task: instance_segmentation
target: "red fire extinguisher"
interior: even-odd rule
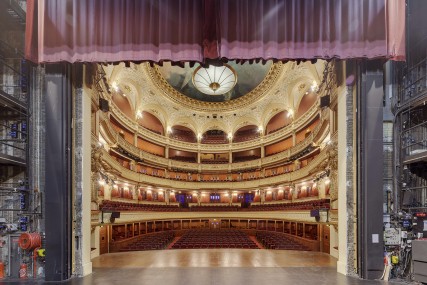
[[[1,260],[0,262],[0,279],[3,279],[5,277],[5,273],[4,269],[5,271],[5,266],[3,262]]]
[[[19,278],[24,279],[26,279],[28,277],[27,274],[27,265],[24,263],[20,265],[19,276]]]

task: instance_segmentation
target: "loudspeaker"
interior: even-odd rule
[[[109,104],[107,100],[102,98],[99,98],[99,106],[100,110],[102,110],[104,112],[108,112],[109,110]]]
[[[114,223],[116,218],[120,218],[120,212],[112,212],[110,218],[110,222],[113,223]]]
[[[329,107],[330,103],[330,95],[325,95],[327,96],[320,97],[320,108]]]

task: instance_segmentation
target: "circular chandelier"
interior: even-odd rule
[[[193,85],[201,92],[205,94],[212,95],[220,95],[224,94],[228,92],[236,85],[237,81],[237,75],[235,71],[232,67],[227,64],[224,64],[220,66],[210,65],[206,68],[200,66],[196,68],[193,74],[192,81],[193,79]]]

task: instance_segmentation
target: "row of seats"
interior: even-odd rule
[[[193,229],[188,231],[174,244],[172,246],[173,249],[191,248],[251,248],[256,249],[258,247],[254,241],[250,239],[248,235],[244,232],[239,230],[231,229]]]
[[[305,251],[309,250],[308,248],[282,233],[268,232],[269,231],[265,232],[257,232],[256,234],[256,238],[260,244],[262,244],[265,248],[269,249],[292,250],[305,250]]]
[[[99,207],[100,210],[105,211],[149,211],[170,212],[174,212],[181,211],[181,210],[177,205],[151,204],[141,204],[121,202],[104,200],[103,203]]]
[[[197,163],[197,159],[196,157],[192,157],[176,156],[172,156],[174,157],[170,157],[170,159],[179,161],[184,162],[193,163]]]
[[[259,159],[260,159],[260,156],[252,155],[248,155],[250,156],[238,156],[233,158],[233,161],[234,163],[243,162]]]
[[[330,204],[328,199],[321,199],[319,200],[315,200],[299,202],[287,203],[266,204],[256,205],[252,205],[246,210],[251,211],[273,211],[294,210],[305,210],[320,209],[318,208],[324,209],[328,209],[330,208]]]
[[[233,206],[222,205],[218,205],[216,206],[193,206],[189,209],[192,211],[197,212],[207,212],[228,211],[239,211],[239,209],[240,207],[235,205]]]
[[[331,207],[328,199],[321,199],[319,200],[315,200],[300,202],[268,204],[252,205],[248,208],[244,208],[234,205],[203,205],[193,206],[189,209],[192,211],[214,212],[219,211],[274,211],[297,210],[327,209]],[[102,204],[99,206],[99,210],[106,211],[149,211],[170,212],[189,211],[185,208],[181,208],[177,205],[151,204],[140,204],[123,202],[104,200]]]
[[[151,250],[155,250],[164,249],[173,241],[174,237],[174,233],[169,231],[164,232],[160,232],[155,234],[143,235],[139,237],[133,242],[124,247],[120,248],[120,251],[134,251]]]
[[[260,137],[259,133],[253,133],[255,134],[240,135],[236,135],[233,140],[234,143],[247,141],[256,139]]]

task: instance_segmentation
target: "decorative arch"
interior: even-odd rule
[[[315,79],[313,77],[309,76],[305,76],[301,77],[291,85],[289,87],[290,92],[292,100],[292,106],[295,114],[296,114],[299,107],[301,101],[307,91],[310,91],[310,88],[312,84]]]
[[[180,125],[188,128],[192,130],[196,135],[197,137],[197,125],[195,121],[188,117],[180,117],[175,119],[174,120],[173,124],[171,127],[178,125]]]
[[[160,120],[154,115],[150,112],[146,111],[142,111],[142,117],[138,119],[137,120],[138,124],[143,127],[156,133],[163,135],[165,134],[164,126]]]
[[[318,96],[316,92],[309,92],[308,94],[304,94],[301,98],[298,105],[298,109],[296,109],[295,114],[295,118],[299,118],[300,117],[311,108],[314,106],[318,99]]]
[[[135,118],[135,111],[133,107],[130,103],[127,97],[122,95],[120,92],[114,92],[111,97],[112,102],[120,109],[122,113],[132,120],[136,119]]]
[[[118,80],[120,83],[120,87],[122,91],[126,96],[134,108],[135,110],[135,115],[136,113],[136,109],[137,111],[140,104],[138,99],[141,97],[138,91],[139,89],[139,84],[133,80],[129,78],[122,79],[121,75]]]
[[[265,130],[267,125],[271,119],[273,117],[280,112],[281,112],[288,109],[289,107],[287,104],[283,103],[276,102],[268,105],[265,109],[265,111],[263,115],[262,116],[262,121],[263,129]]]
[[[178,124],[173,125],[171,128],[172,133],[171,131],[170,137],[175,139],[177,140],[195,143],[196,141],[197,143],[197,134],[190,128],[189,127]]]
[[[253,125],[257,126],[257,127],[261,125],[263,126],[262,122],[253,117],[247,116],[246,116],[238,119],[235,123],[232,131],[233,135],[241,128],[248,125]]]
[[[272,117],[270,119],[266,125],[265,130],[265,134],[268,134],[274,132],[283,128],[290,124],[292,122],[293,118],[288,116],[288,110],[283,110],[277,113]]]
[[[225,132],[227,135],[229,132],[229,130],[225,123],[218,121],[214,120],[216,121],[211,121],[206,123],[200,130],[200,133],[204,134],[205,133],[210,130],[221,130]]]
[[[233,137],[233,142],[240,142],[252,140],[258,138],[259,138],[260,134],[259,130],[259,126],[254,124],[248,124],[243,126],[242,126],[234,132]]]
[[[163,109],[163,107],[157,104],[148,104],[141,107],[141,112],[147,112],[156,117],[161,123],[163,127],[163,133],[166,133],[168,118],[167,112]]]

